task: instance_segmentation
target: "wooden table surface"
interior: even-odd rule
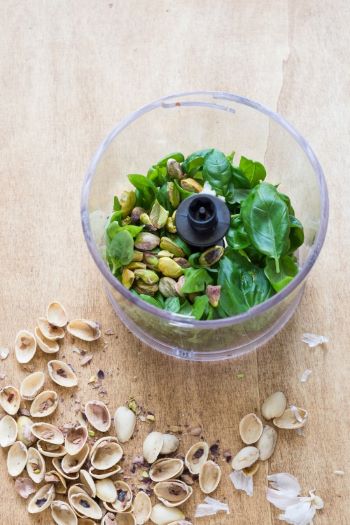
[[[227,478],[231,468],[221,460],[224,480],[214,497],[230,502],[231,515],[199,520],[193,523],[246,525],[278,523],[278,513],[265,499],[266,475],[272,472],[288,472],[298,477],[305,493],[314,487],[325,500],[325,509],[316,516],[315,524],[350,524],[350,418],[350,366],[348,309],[350,305],[348,262],[350,255],[349,211],[350,47],[350,10],[349,1],[217,0],[180,0],[176,2],[156,0],[30,0],[23,2],[4,0],[0,3],[0,118],[0,241],[0,345],[11,348],[11,356],[0,364],[1,384],[18,383],[26,373],[13,357],[15,333],[22,328],[34,329],[36,317],[44,314],[48,301],[59,298],[71,316],[97,319],[117,334],[94,346],[91,365],[81,367],[68,339],[60,353],[79,372],[80,388],[75,399],[65,395],[59,411],[60,421],[73,421],[77,399],[84,402],[98,395],[87,380],[100,369],[107,371],[104,385],[111,410],[132,396],[143,406],[155,413],[156,424],[139,423],[137,437],[125,447],[128,455],[140,450],[141,438],[153,427],[163,431],[173,424],[183,428],[181,451],[197,439],[187,434],[186,425],[202,427],[205,438],[211,443],[219,439],[221,450],[239,448],[238,423],[242,416],[259,408],[264,397],[281,388],[291,402],[308,409],[310,416],[303,438],[295,433],[281,432],[274,458],[263,464],[255,479],[255,493],[252,499],[235,491]],[[97,269],[89,256],[81,230],[79,212],[80,188],[89,159],[104,136],[119,119],[146,102],[172,92],[198,89],[226,90],[256,99],[287,117],[310,140],[326,173],[330,195],[330,221],[326,244],[308,283],[299,311],[284,330],[266,346],[242,358],[213,365],[182,362],[165,357],[140,343],[116,318],[106,298]],[[1,489],[0,524],[49,524],[49,514],[30,518],[6,471],[6,452],[2,450],[0,463]],[[300,341],[304,331],[328,335],[328,347],[311,350]],[[301,384],[298,377],[307,367],[313,371],[308,383]],[[44,368],[48,356],[40,355],[33,360],[35,369]],[[194,505],[187,505],[186,514],[193,517]],[[333,470],[344,470],[344,477],[335,475]],[[195,503],[203,500],[196,490]]]

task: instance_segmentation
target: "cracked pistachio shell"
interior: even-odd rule
[[[55,496],[55,489],[53,484],[47,484],[40,488],[29,502],[27,509],[29,514],[34,514],[42,512],[48,508],[54,500]]]
[[[248,467],[252,466],[259,458],[259,451],[256,447],[252,446],[247,446],[240,450],[234,457],[232,461],[232,468],[235,470],[241,470]]]
[[[87,470],[82,469],[79,474],[79,477],[81,482],[84,487],[85,490],[90,497],[95,498],[96,496],[96,485],[94,480]]]
[[[181,510],[176,507],[170,508],[160,503],[154,506],[152,510],[150,518],[153,523],[157,525],[167,525],[174,521],[184,520],[185,516]]]
[[[180,163],[174,159],[171,158],[167,160],[167,172],[170,178],[181,180],[185,175],[182,170]]]
[[[193,492],[192,488],[182,481],[176,480],[170,480],[157,483],[154,487],[154,494],[165,506],[170,507],[176,507],[182,504],[189,499]]]
[[[219,484],[221,479],[221,469],[218,464],[210,460],[203,464],[199,474],[199,485],[202,492],[206,494],[209,494],[215,491]]]
[[[115,465],[109,469],[101,470],[95,468],[95,467],[91,466],[89,470],[89,473],[93,479],[103,479],[111,477],[117,474],[122,470],[120,466],[119,465]]]
[[[239,432],[242,440],[245,444],[249,445],[257,442],[259,439],[263,431],[263,425],[261,421],[254,413],[250,413],[243,417],[239,425]]]
[[[116,500],[112,503],[112,507],[118,512],[123,512],[127,510],[131,507],[132,503],[133,495],[130,486],[125,482],[120,480],[114,481],[114,484],[117,492],[117,496]]]
[[[136,495],[133,504],[132,511],[134,515],[136,525],[143,525],[149,520],[152,510],[152,504],[150,499],[148,495],[143,491],[139,491]]]
[[[179,191],[173,182],[168,182],[167,185],[167,192],[168,198],[173,208],[177,208],[179,205],[181,200]]]
[[[63,328],[66,325],[68,320],[67,315],[65,309],[61,303],[57,302],[52,302],[48,305],[47,310],[47,314],[46,316],[49,323],[54,326]]]
[[[95,429],[101,432],[106,432],[109,430],[111,423],[111,418],[110,413],[106,405],[102,402],[97,400],[93,400],[86,403],[85,408],[85,414],[88,421]]]
[[[37,343],[37,344],[41,350],[45,353],[50,354],[56,353],[58,352],[60,348],[58,343],[57,340],[51,340],[46,338],[38,327],[36,327],[35,330],[35,336]]]
[[[264,426],[262,434],[258,441],[256,445],[259,451],[259,457],[261,461],[265,461],[271,457],[274,451],[276,444],[278,435],[275,429],[267,425]]]
[[[132,270],[128,268],[124,268],[122,272],[122,284],[128,289],[130,289],[132,287],[135,277],[134,273]]]
[[[54,457],[52,461],[53,466],[58,473],[64,478],[70,481],[76,481],[79,477],[79,473],[77,472],[68,474],[63,471],[61,467],[61,462],[60,458],[56,457]]]
[[[85,341],[90,342],[99,339],[101,335],[101,331],[99,323],[95,321],[88,320],[84,319],[76,319],[69,322],[67,326],[67,330],[72,336]]]
[[[218,305],[220,300],[221,292],[221,285],[207,285],[206,292],[207,297],[208,295],[209,302],[215,309]]]
[[[16,441],[10,448],[8,452],[7,459],[7,467],[9,475],[13,477],[16,477],[20,475],[26,466],[28,455],[27,447],[20,441]]]
[[[81,493],[73,494],[71,497],[70,502],[75,511],[80,515],[88,517],[95,520],[101,520],[103,515],[102,510],[95,500],[93,499],[85,493]]]
[[[16,442],[18,430],[16,421],[13,417],[9,415],[5,415],[0,421],[0,446],[3,448],[8,447],[12,445]]]
[[[20,407],[21,397],[18,389],[11,385],[3,387],[0,391],[0,404],[3,409],[7,414],[12,415],[16,415]]]
[[[16,334],[15,345],[15,355],[18,362],[22,364],[28,363],[34,356],[36,352],[37,343],[35,338],[33,334],[26,330],[21,330]]]
[[[128,441],[132,436],[135,428],[136,422],[136,416],[134,412],[127,407],[122,406],[117,408],[114,417],[114,421],[116,433],[119,442],[124,443]]]
[[[20,394],[23,400],[33,400],[43,388],[45,381],[45,374],[39,371],[31,374],[25,377],[20,386]]]
[[[64,442],[64,436],[62,432],[55,426],[49,423],[41,422],[37,423],[34,423],[31,428],[31,432],[40,440],[55,445],[62,445]]]
[[[143,455],[146,461],[151,464],[155,462],[162,448],[163,444],[163,434],[159,432],[154,431],[147,435],[143,443]]]
[[[66,451],[63,445],[55,444],[46,441],[40,440],[37,443],[37,447],[43,456],[47,457],[58,458],[62,457],[66,455]]]
[[[123,450],[118,442],[117,438],[110,436],[106,437],[103,437],[96,442],[93,446],[91,451],[90,458],[91,465],[96,469],[102,471],[110,469],[116,465],[121,459],[123,455]]]
[[[182,248],[176,244],[173,240],[167,237],[162,237],[160,241],[160,248],[163,250],[169,251],[171,253],[175,256],[178,257],[182,257],[186,256]]]
[[[209,445],[205,442],[197,442],[190,448],[185,457],[185,464],[189,470],[193,474],[199,474],[200,471],[204,463],[207,461],[209,453]]]
[[[46,390],[37,395],[33,401],[30,409],[30,413],[32,417],[46,417],[50,415],[57,409],[59,401],[57,393],[54,391]]]
[[[159,280],[159,278],[156,272],[153,271],[148,269],[138,269],[134,271],[135,278],[142,281],[146,284],[151,284],[149,285],[156,284]]]
[[[224,247],[220,246],[213,246],[206,250],[200,255],[199,260],[199,264],[204,267],[209,267],[215,264],[220,260],[224,253]]]
[[[113,481],[110,479],[106,478],[106,479],[97,480],[96,483],[96,494],[98,498],[102,501],[109,503],[113,503],[117,498],[117,490],[115,486]]]
[[[153,205],[149,216],[151,224],[154,228],[159,229],[164,227],[167,221],[169,215],[169,211],[159,204],[160,203],[156,200]]]
[[[50,360],[47,365],[49,376],[54,382],[62,387],[69,388],[73,387],[78,385],[78,380],[76,375],[70,366],[66,363],[62,361],[58,360]]]
[[[22,442],[28,447],[33,445],[37,440],[36,436],[32,433],[33,421],[29,417],[25,416],[20,416],[17,420],[17,427],[18,429],[17,440]]]
[[[159,259],[158,269],[164,276],[169,277],[176,278],[180,277],[183,273],[183,268],[172,259],[167,257],[163,257]]]
[[[281,392],[275,392],[266,399],[263,404],[261,408],[261,412],[264,418],[268,420],[282,416],[285,410],[287,405],[287,401],[285,395]]]
[[[78,525],[78,519],[75,513],[68,503],[58,500],[51,503],[51,515],[53,520],[56,525]]]
[[[273,419],[273,422],[275,426],[281,429],[295,429],[302,428],[306,424],[308,416],[308,412],[304,409],[297,407],[292,406],[287,408],[281,416]]]
[[[61,467],[64,473],[69,474],[75,473],[79,471],[86,460],[89,454],[90,449],[88,444],[85,444],[78,454],[73,455],[67,454],[62,458]]]
[[[53,483],[55,487],[55,490],[57,494],[66,494],[67,490],[67,484],[65,479],[62,475],[61,473],[56,470],[51,470],[45,474],[45,482],[48,483]]]
[[[87,441],[88,435],[88,431],[86,426],[80,425],[69,429],[66,435],[65,440],[65,448],[68,454],[75,455],[79,453],[83,448]]]
[[[136,521],[134,516],[132,512],[125,512],[117,514],[116,515],[115,510],[113,512],[111,511],[106,514],[101,522],[101,525],[135,525]]]
[[[184,468],[184,462],[179,458],[165,458],[155,461],[150,469],[149,474],[151,480],[157,482],[166,481],[173,478],[180,476]]]
[[[148,232],[141,232],[136,236],[134,245],[137,250],[146,251],[151,251],[156,248],[159,244],[160,242],[160,238],[156,235],[152,233]]]
[[[49,322],[46,318],[42,317],[40,317],[37,321],[38,327],[39,329],[46,339],[53,340],[61,339],[65,337],[65,332],[63,328],[52,325]]]
[[[185,178],[187,179],[183,179],[180,183],[182,188],[186,191],[198,193],[202,192],[203,188],[195,179],[189,178]]]
[[[41,454],[36,448],[30,447],[28,450],[28,456],[26,468],[27,468],[27,472],[29,476],[35,483],[39,484],[44,480],[46,472],[46,466],[44,458]]]
[[[162,277],[159,282],[159,290],[161,294],[165,297],[175,297],[178,295],[176,287],[177,284],[175,280],[169,277]]]
[[[122,217],[125,218],[130,214],[135,206],[136,202],[136,195],[135,191],[123,191],[119,198],[122,213]]]
[[[163,434],[163,445],[160,454],[167,455],[165,454],[170,454],[174,452],[178,449],[179,445],[179,440],[176,435],[170,434]]]

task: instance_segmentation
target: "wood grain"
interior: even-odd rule
[[[205,438],[211,443],[219,439],[221,449],[239,449],[238,420],[246,413],[259,409],[262,399],[274,390],[283,389],[291,401],[309,409],[310,419],[304,437],[281,432],[275,456],[256,474],[254,498],[236,493],[228,480],[229,466],[222,462],[225,476],[216,497],[229,501],[232,514],[199,521],[204,524],[278,524],[277,514],[265,500],[266,473],[287,471],[299,477],[305,492],[315,486],[326,502],[314,523],[345,525],[350,522],[349,486],[350,466],[349,376],[350,372],[348,310],[350,303],[347,266],[350,254],[349,213],[349,88],[350,9],[348,1],[279,1],[141,0],[59,0],[3,0],[0,4],[0,110],[1,114],[0,139],[0,263],[0,344],[13,349],[14,336],[21,327],[34,328],[36,318],[44,313],[48,301],[58,298],[66,305],[69,315],[95,318],[117,333],[93,349],[93,363],[82,369],[69,339],[60,353],[78,369],[81,387],[75,399],[65,396],[59,415],[62,420],[74,420],[75,401],[86,401],[97,395],[87,381],[99,368],[108,372],[104,384],[111,410],[131,396],[156,415],[156,427],[164,431],[170,425],[202,425]],[[323,252],[308,282],[306,293],[297,314],[284,330],[265,347],[241,359],[214,365],[184,363],[167,358],[142,345],[115,317],[104,294],[99,275],[84,245],[79,216],[80,187],[87,164],[97,145],[116,121],[142,104],[170,92],[205,88],[232,91],[258,100],[282,113],[310,140],[324,168],[330,189],[331,210],[329,232]],[[31,518],[25,514],[25,505],[15,493],[5,467],[5,451],[1,451],[1,524],[47,524],[48,515]],[[311,351],[299,341],[304,330],[325,334],[331,339],[327,348]],[[7,375],[1,383],[18,383],[25,373],[12,357],[0,364],[0,373]],[[138,448],[150,425],[144,422],[132,443],[126,447],[128,455]],[[307,367],[314,371],[308,383],[301,384],[298,377]],[[182,450],[196,439],[183,432]],[[43,355],[35,359],[35,368],[44,368],[47,359]],[[332,472],[338,468],[346,472],[342,479]],[[189,516],[193,515],[193,504],[186,507]]]

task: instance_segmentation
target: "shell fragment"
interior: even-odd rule
[[[85,414],[90,424],[97,430],[101,432],[106,432],[109,430],[111,423],[111,417],[109,411],[107,407],[103,402],[95,400],[96,401],[89,401],[85,406]]]
[[[215,491],[219,484],[221,479],[221,470],[218,464],[210,460],[203,464],[199,474],[199,485],[202,492],[206,494],[209,494]]]
[[[191,447],[187,453],[185,457],[185,463],[187,467],[192,474],[199,474],[200,471],[204,463],[207,461],[209,453],[209,445],[205,442],[198,442]]]
[[[136,420],[136,416],[134,412],[127,407],[122,406],[117,408],[114,417],[114,421],[117,437],[120,442],[123,443],[127,442],[132,436],[135,428]]]
[[[48,362],[48,372],[51,379],[57,384],[63,387],[68,388],[74,387],[78,385],[78,380],[76,375],[70,366],[66,363],[62,361],[56,360],[52,360]]]
[[[57,302],[53,302],[48,305],[47,312],[47,319],[50,324],[57,327],[64,327],[67,323],[67,315],[65,309],[61,303]]]
[[[39,393],[42,389],[44,385],[45,381],[45,374],[40,371],[31,374],[25,377],[20,386],[20,393],[21,397],[25,400],[33,400]]]
[[[240,422],[239,427],[239,432],[242,440],[245,444],[249,445],[257,442],[259,439],[263,431],[263,425],[261,421],[254,413],[250,413],[245,416]]]
[[[10,446],[14,444],[17,438],[18,429],[17,424],[14,418],[9,415],[5,415],[0,422],[0,446],[4,448]]]
[[[261,412],[264,418],[268,420],[282,416],[286,408],[287,404],[286,397],[283,392],[275,392],[268,397],[264,402],[261,408]]]
[[[15,341],[15,353],[17,361],[22,364],[28,363],[34,356],[36,352],[37,343],[35,338],[33,334],[26,330],[22,330],[17,333]]]
[[[57,408],[59,400],[56,392],[47,390],[42,392],[34,399],[30,409],[30,413],[32,417],[46,417],[52,414]]]
[[[232,468],[235,470],[241,470],[245,468],[249,467],[255,463],[259,458],[259,451],[256,447],[252,446],[247,446],[240,450],[232,460]]]
[[[67,331],[73,336],[79,339],[90,342],[99,339],[101,335],[101,331],[99,323],[90,320],[82,319],[76,319],[69,322],[67,326]]]

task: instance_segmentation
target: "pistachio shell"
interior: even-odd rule
[[[136,525],[143,525],[149,520],[152,510],[152,504],[150,499],[148,495],[143,491],[139,491],[136,495],[134,501],[132,510],[135,518]]]
[[[198,442],[191,447],[187,453],[185,457],[185,463],[187,467],[192,474],[199,474],[203,464],[207,461],[209,452],[209,445],[205,442]]]
[[[281,392],[275,392],[266,399],[263,404],[261,408],[261,412],[264,418],[268,420],[282,416],[285,410],[287,405],[287,401],[285,395]]]
[[[52,302],[48,305],[47,312],[47,319],[50,324],[57,327],[64,327],[67,323],[67,315],[65,309],[61,303],[57,302]]]
[[[32,480],[26,477],[17,477],[15,481],[15,489],[18,494],[24,499],[27,499],[28,497],[36,492],[36,489],[34,484]]]
[[[20,386],[20,394],[22,399],[29,400],[33,400],[43,388],[45,381],[45,374],[40,371],[30,374],[25,377]]]
[[[157,482],[166,481],[170,479],[178,477],[182,472],[184,468],[184,462],[179,458],[164,458],[154,462],[149,472],[150,477],[153,481]]]
[[[18,429],[17,440],[22,442],[28,447],[33,445],[37,440],[36,436],[32,433],[33,421],[29,417],[25,416],[20,416],[17,420],[17,427]]]
[[[68,454],[75,455],[79,453],[87,442],[88,432],[87,428],[83,425],[79,425],[71,428],[68,431],[65,438],[65,448]]]
[[[154,228],[159,229],[164,227],[167,221],[169,215],[169,211],[159,204],[160,203],[156,200],[153,205],[149,215],[151,224]]]
[[[265,461],[271,457],[274,451],[276,444],[278,435],[275,429],[267,425],[264,426],[262,434],[257,443],[256,446],[259,451],[260,457],[259,455],[261,461]]]
[[[154,487],[154,493],[159,500],[167,507],[176,507],[182,504],[189,499],[193,492],[192,488],[182,481],[176,480],[170,480],[157,483]]]
[[[136,522],[133,513],[129,512],[125,512],[121,514],[112,514],[112,512],[108,512],[104,517],[102,521],[101,520],[101,525],[135,525]]]
[[[89,448],[88,444],[85,444],[78,454],[73,455],[67,454],[62,458],[61,467],[64,473],[69,474],[75,473],[79,471],[86,460],[89,454]]]
[[[41,454],[46,457],[57,458],[64,457],[62,456],[66,455],[66,451],[63,445],[55,444],[47,442],[48,441],[39,440],[37,443],[37,447]]]
[[[172,259],[168,257],[163,257],[159,259],[158,269],[164,276],[169,277],[176,278],[180,277],[183,273],[183,268]]]
[[[54,522],[58,525],[78,525],[78,520],[72,508],[65,502],[57,500],[51,503],[51,515]]]
[[[215,264],[220,260],[224,253],[224,247],[220,246],[213,246],[206,250],[200,255],[199,260],[199,264],[204,267],[209,267]]]
[[[112,507],[118,512],[123,512],[131,507],[132,503],[132,499],[133,495],[131,489],[128,484],[123,481],[118,480],[114,482],[117,493],[117,499],[112,503]]]
[[[127,407],[122,406],[117,408],[114,417],[114,421],[116,433],[119,442],[124,443],[128,441],[132,436],[135,428],[136,422],[136,416],[134,412]]]
[[[134,245],[137,250],[144,251],[151,251],[158,246],[160,242],[160,238],[156,235],[149,232],[140,232],[136,237]]]
[[[92,498],[96,498],[96,486],[94,481],[92,477],[89,473],[89,472],[83,469],[82,469],[79,474],[80,480],[84,487],[86,491]]]
[[[167,172],[170,178],[180,180],[185,176],[182,170],[180,163],[174,159],[168,159],[167,162]]]
[[[83,319],[76,319],[69,322],[67,326],[67,331],[73,336],[79,339],[90,342],[99,339],[101,335],[100,325],[94,321]]]
[[[64,442],[64,436],[62,432],[55,426],[49,423],[43,422],[38,423],[34,423],[31,428],[32,433],[40,440],[55,445],[62,445]]]
[[[202,492],[206,494],[209,494],[215,491],[219,484],[221,479],[221,470],[218,464],[210,460],[205,462],[202,467],[199,474],[199,485]]]
[[[78,385],[78,380],[76,375],[70,366],[66,363],[62,361],[56,360],[52,360],[48,362],[48,372],[51,379],[57,384],[63,387],[68,388],[74,387]]]
[[[33,401],[30,409],[30,413],[32,417],[46,417],[50,415],[57,409],[59,400],[56,392],[47,390],[40,393],[36,397]]]
[[[89,496],[85,493],[78,493],[71,496],[70,502],[76,512],[81,515],[94,519],[100,520],[102,517],[102,511],[98,504]]]
[[[171,239],[167,237],[162,237],[160,241],[160,247],[162,250],[166,250],[173,254],[174,256],[179,257],[183,257],[185,256],[185,252],[183,250],[176,242]]]
[[[259,450],[255,447],[251,446],[247,446],[240,450],[232,460],[232,468],[235,470],[241,470],[244,468],[249,467],[255,463],[259,458]]]
[[[44,479],[46,471],[46,465],[43,457],[40,453],[36,448],[32,447],[28,449],[28,456],[26,468],[27,468],[27,472],[30,478],[36,483],[41,483]]]
[[[109,411],[107,407],[103,402],[97,400],[86,402],[85,409],[85,414],[90,424],[97,430],[101,432],[106,432],[109,430],[111,423],[111,417]]]
[[[163,445],[161,449],[160,454],[170,454],[174,452],[178,449],[179,445],[179,440],[176,435],[170,434],[163,434]]]
[[[55,487],[56,494],[66,494],[67,490],[67,484],[65,479],[62,475],[61,473],[56,470],[51,470],[45,474],[45,482],[48,483],[53,483]]]
[[[243,417],[239,425],[239,430],[241,438],[244,443],[248,445],[255,443],[258,441],[263,431],[263,425],[261,421],[254,413],[250,413]]]
[[[7,466],[8,472],[12,477],[16,477],[20,475],[26,466],[28,455],[27,447],[20,441],[16,441],[10,448],[8,452],[7,461]]]
[[[74,481],[78,479],[79,477],[79,473],[77,472],[68,474],[63,471],[61,466],[61,462],[60,458],[56,457],[55,456],[52,460],[52,462],[53,466],[58,473],[64,478],[70,481]]]
[[[301,428],[307,423],[308,414],[306,410],[298,407],[290,406],[292,407],[287,408],[281,416],[273,419],[273,422],[275,426],[281,429],[296,429]]]
[[[65,335],[65,332],[63,328],[55,326],[49,323],[49,322],[46,318],[42,317],[41,317],[37,319],[38,328],[46,339],[52,340],[63,339]]]
[[[172,522],[178,520],[182,520],[186,518],[182,511],[178,508],[170,508],[160,503],[155,505],[152,510],[150,518],[153,523],[157,525],[167,525]]]
[[[198,193],[202,192],[203,188],[195,179],[189,178],[185,178],[187,179],[183,179],[180,183],[182,188],[187,191],[192,192]]]
[[[13,386],[9,385],[4,387],[0,391],[0,404],[7,414],[11,415],[15,415],[18,411],[20,407],[21,398],[18,389]]]
[[[40,349],[45,353],[50,354],[57,353],[59,350],[59,345],[57,341],[58,340],[51,340],[46,338],[38,327],[36,327],[35,330],[35,338]]]
[[[96,483],[96,491],[97,497],[101,500],[109,503],[113,503],[116,500],[117,496],[117,490],[112,480],[107,478],[108,479],[97,480]]]
[[[30,514],[34,514],[42,512],[48,508],[54,500],[55,496],[55,489],[53,484],[46,484],[38,490],[29,503],[27,509]]]
[[[10,446],[14,444],[17,438],[17,434],[18,430],[17,428],[17,424],[13,417],[9,415],[5,415],[0,421],[0,446],[4,448]]]
[[[143,443],[143,455],[146,461],[151,464],[156,460],[162,448],[163,444],[163,434],[159,432],[152,432],[148,434]]]
[[[101,471],[104,471],[111,468],[117,464],[121,459],[123,455],[123,451],[116,438],[109,436],[100,439],[95,443],[91,451],[90,460],[93,467]]]
[[[17,361],[22,364],[27,363],[33,358],[36,352],[36,346],[37,346],[35,337],[32,333],[26,330],[21,330],[16,334],[15,345],[15,353]]]
[[[89,472],[92,478],[97,479],[105,479],[113,476],[117,474],[122,470],[120,466],[119,465],[115,465],[109,469],[102,470],[96,469],[94,466],[90,467]]]
[[[96,522],[90,519],[86,518],[79,518],[78,521],[78,525],[96,525]]]

